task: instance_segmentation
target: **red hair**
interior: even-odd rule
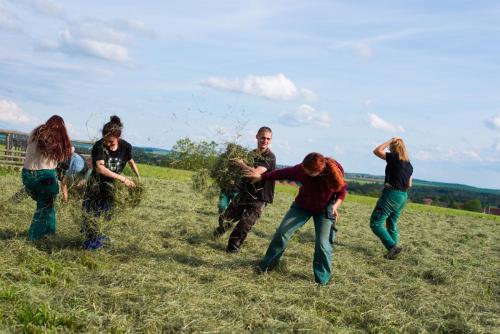
[[[72,145],[67,132],[63,118],[57,115],[54,115],[47,120],[47,122],[34,129],[32,133],[32,141],[35,141],[38,149],[44,157],[60,162],[70,158],[72,153]]]
[[[319,153],[314,152],[307,154],[302,163],[303,167],[310,171],[314,173],[320,172],[321,177],[325,180],[329,187],[335,190],[335,191],[339,191],[346,184],[343,178],[344,174],[334,159],[325,157]]]

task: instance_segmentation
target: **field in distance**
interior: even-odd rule
[[[211,239],[212,232],[217,223],[216,198],[207,199],[191,190],[191,172],[141,165],[146,194],[140,206],[116,217],[108,233],[112,241],[109,247],[96,252],[82,251],[79,229],[81,201],[73,200],[66,204],[57,202],[58,226],[57,235],[34,244],[25,240],[35,203],[29,198],[14,200],[10,197],[22,187],[19,172],[0,172],[0,248],[0,332],[44,332],[179,333],[201,332],[222,333],[247,332],[406,333],[494,333],[499,327],[499,217],[409,203],[400,220],[401,242],[404,250],[396,261],[385,260],[383,247],[369,229],[369,218],[376,199],[368,197],[349,195],[341,210],[334,256],[334,272],[332,282],[325,287],[315,286],[312,271],[312,254],[314,246],[313,224],[309,222],[293,238],[285,254],[285,261],[277,270],[266,274],[257,274],[255,267],[268,245],[273,233],[293,199],[296,187],[279,185],[274,204],[269,205],[249,236],[241,254],[229,255],[224,252],[228,235],[219,240]]]

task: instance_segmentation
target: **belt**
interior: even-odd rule
[[[403,192],[407,192],[407,189],[401,189],[393,187],[392,185],[386,182],[384,185],[384,188],[387,189]]]

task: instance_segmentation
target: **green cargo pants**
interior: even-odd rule
[[[38,240],[47,234],[51,234],[55,233],[56,227],[56,218],[54,204],[55,199],[59,191],[59,188],[56,176],[56,171],[47,169],[43,170],[31,170],[23,169],[22,174],[22,179],[27,193],[35,200],[37,205],[28,234],[28,239],[35,241]]]
[[[375,235],[379,238],[388,250],[398,244],[398,220],[405,205],[407,200],[407,192],[388,188],[384,188],[382,195],[379,199],[372,213],[370,221],[370,226]]]

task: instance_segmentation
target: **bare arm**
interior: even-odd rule
[[[399,138],[392,138],[387,141],[377,146],[373,151],[374,154],[381,159],[386,160],[386,154],[385,150],[390,146],[390,144],[395,140]]]
[[[140,176],[139,171],[137,165],[133,159],[132,159],[128,161],[128,163],[132,169],[135,175],[139,178],[140,178]]]
[[[332,207],[333,215],[335,216],[336,220],[337,224],[339,220],[339,218],[338,209],[343,202],[343,200],[341,199],[337,199],[333,205]]]
[[[61,181],[61,185],[60,186],[63,198],[63,201],[66,202],[68,201],[68,191],[67,178],[65,175]]]
[[[251,167],[246,164],[242,159],[235,159],[234,162],[236,165],[240,167],[245,174],[248,173],[252,175],[252,176],[257,174],[260,175],[264,174],[267,170],[268,169],[262,166],[252,167]]]
[[[126,185],[126,186],[131,187],[135,186],[134,182],[124,176],[114,172],[108,169],[105,165],[104,160],[97,160],[96,163],[96,172],[104,176],[114,179],[118,180]]]
[[[412,187],[412,176],[410,176],[408,183],[408,188]]]

